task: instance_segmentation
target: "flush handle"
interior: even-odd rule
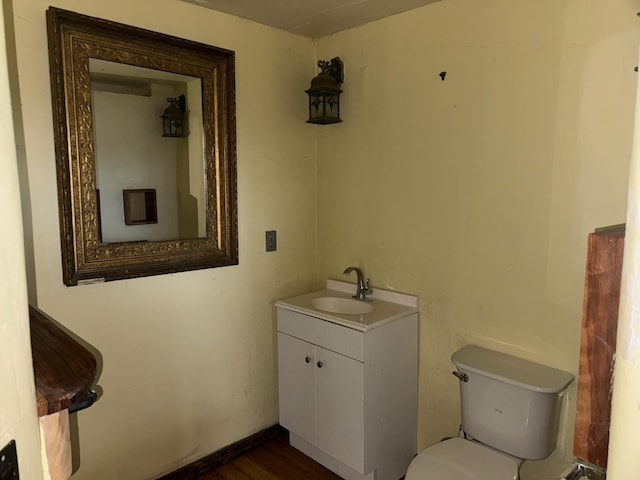
[[[452,374],[457,377],[460,381],[464,382],[468,382],[469,380],[469,378],[467,374],[465,373],[461,373],[457,371],[453,371]]]

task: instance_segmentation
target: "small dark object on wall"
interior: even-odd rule
[[[439,77],[440,76],[442,81],[444,81],[447,74],[447,72],[445,71],[443,71],[439,73]]]
[[[266,231],[265,234],[266,250],[267,252],[276,251],[277,249],[277,235],[275,230],[271,231]]]
[[[0,480],[19,480],[18,464],[17,459],[16,442],[12,439],[0,452]]]
[[[131,225],[154,224],[158,223],[157,205],[156,194],[156,189],[123,189],[123,197],[125,225]]]

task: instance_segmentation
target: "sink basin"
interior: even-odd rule
[[[364,314],[369,313],[375,310],[375,308],[372,304],[362,301],[354,299],[338,297],[321,297],[311,300],[311,304],[315,308],[326,312],[342,314]]]

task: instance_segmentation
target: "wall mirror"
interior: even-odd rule
[[[234,55],[232,51],[51,7],[47,16],[63,270],[65,285],[129,278],[238,264],[235,119],[235,88]],[[154,221],[131,222],[131,204],[124,201],[132,192],[153,191]]]

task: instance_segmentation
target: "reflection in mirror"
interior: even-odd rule
[[[238,264],[235,114],[235,57],[232,51],[55,8],[49,7],[47,16],[63,275],[64,284],[71,286],[86,282],[105,281]],[[165,126],[177,127],[181,120],[186,120],[181,138],[175,135],[180,129],[166,133]],[[177,98],[183,99],[176,117],[167,114]]]
[[[202,146],[202,109],[201,80],[197,78],[90,58],[91,91],[97,188],[100,190],[100,220],[103,243],[199,238],[206,236],[204,165]],[[124,220],[123,189],[156,189],[157,223],[129,226]],[[185,95],[187,110],[187,137],[163,137],[161,116],[168,104],[167,99]]]

